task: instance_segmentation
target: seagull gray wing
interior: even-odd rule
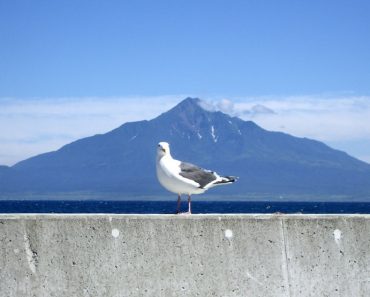
[[[179,174],[184,177],[188,179],[192,180],[199,184],[199,188],[203,188],[207,185],[218,178],[217,177],[212,171],[206,170],[195,165],[189,163],[181,162],[180,164],[180,168],[181,170]]]

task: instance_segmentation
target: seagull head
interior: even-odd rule
[[[170,155],[170,148],[168,143],[166,142],[161,142],[158,144],[157,151],[157,156],[161,158],[162,157],[166,155]]]

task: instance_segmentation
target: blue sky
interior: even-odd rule
[[[0,125],[8,127],[0,131],[0,164],[12,164],[29,156],[56,148],[77,138],[107,131],[126,121],[154,117],[187,96],[200,97],[219,105],[223,102],[231,102],[233,109],[229,111],[242,117],[251,118],[266,128],[318,139],[370,162],[369,104],[370,97],[370,1],[341,1],[162,1],[10,1],[0,0]],[[260,104],[275,111],[272,115],[241,112]],[[302,122],[302,102],[306,102],[305,116]],[[157,101],[157,107],[140,103]],[[323,117],[317,119],[318,109]],[[96,124],[90,125],[93,118]]]

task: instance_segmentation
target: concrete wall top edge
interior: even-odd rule
[[[299,220],[322,219],[346,219],[353,218],[370,219],[370,214],[199,214],[185,215],[163,214],[100,214],[96,213],[92,214],[54,214],[39,213],[35,214],[22,213],[10,214],[0,214],[0,220],[37,219],[79,219],[83,218],[90,219],[99,219],[103,218],[112,219],[138,219],[159,220],[163,219],[186,220],[199,220],[242,219],[259,219],[263,220],[280,219],[295,219]]]

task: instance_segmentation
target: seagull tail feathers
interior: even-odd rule
[[[234,176],[223,176],[222,175],[221,180],[220,180],[214,183],[216,185],[227,184],[232,183],[238,180],[238,177]]]

